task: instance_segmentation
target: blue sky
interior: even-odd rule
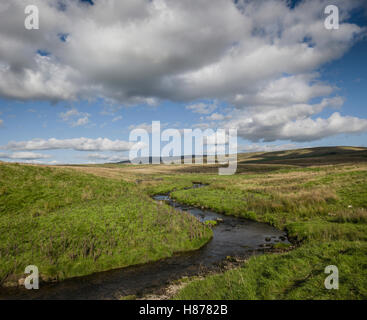
[[[128,144],[130,130],[137,127],[148,128],[152,121],[160,121],[163,128],[238,128],[240,151],[278,150],[290,148],[337,145],[367,146],[367,65],[365,61],[367,49],[365,5],[363,1],[336,1],[340,11],[340,30],[326,31],[323,26],[325,1],[302,1],[291,9],[285,1],[270,0],[268,4],[216,1],[212,2],[205,17],[197,16],[197,3],[167,5],[164,1],[136,1],[123,4],[110,0],[91,4],[66,1],[64,11],[39,1],[34,1],[40,8],[41,25],[39,30],[24,32],[23,27],[7,21],[0,22],[0,48],[0,160],[51,163],[79,163],[116,161],[126,159],[128,152],[124,146]],[[19,22],[23,18],[22,1],[4,1],[8,4],[0,9],[0,15],[20,15]],[[97,147],[86,148],[78,146],[82,137]],[[313,42],[312,47],[305,47],[300,39],[307,36]],[[34,147],[31,142],[35,139],[44,142],[43,147]],[[64,147],[55,147],[48,139],[58,140]],[[120,147],[109,147],[113,141]],[[201,6],[209,6],[208,2],[202,1]],[[99,143],[97,139],[108,139]]]

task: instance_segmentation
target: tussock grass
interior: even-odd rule
[[[78,166],[59,173],[67,175],[66,179],[43,178],[46,171],[29,173],[1,175],[0,193],[1,233],[2,252],[11,252],[12,262],[6,268],[10,274],[15,272],[14,261],[29,261],[23,247],[36,245],[36,251],[43,252],[40,261],[53,261],[44,263],[54,270],[48,274],[61,274],[61,270],[67,275],[90,272],[88,261],[95,259],[101,269],[155,259],[164,256],[162,252],[196,248],[206,241],[211,234],[209,229],[185,216],[177,217],[164,205],[158,206],[151,202],[147,195],[170,192],[180,202],[267,223],[286,231],[298,248],[285,253],[269,254],[252,257],[240,268],[190,283],[176,295],[176,299],[367,299],[367,217],[367,148],[329,147],[265,153],[240,154],[237,174],[232,176],[218,176],[218,165],[144,165],[140,166],[120,165]],[[339,268],[340,278],[339,290],[326,290],[324,286],[324,268],[332,263]],[[93,179],[88,175],[79,175],[87,180],[78,182],[71,178],[71,169],[93,174],[100,178]],[[65,251],[59,249],[53,250],[56,237],[60,237],[66,225],[65,235],[59,246],[65,246]],[[40,231],[32,245],[29,235],[33,226]],[[198,182],[209,185],[199,189],[185,189]],[[27,216],[26,229],[17,218]],[[23,198],[22,193],[27,193],[33,183],[36,189]],[[70,268],[65,270],[64,261],[70,261]],[[123,256],[117,248],[123,249],[128,255]],[[176,217],[166,223],[168,215]],[[55,261],[62,261],[64,265],[55,265]],[[72,208],[72,214],[66,212],[66,208]],[[2,218],[5,211],[12,214]],[[121,211],[126,213],[121,220]],[[116,226],[121,229],[115,234]],[[77,255],[71,258],[70,253]],[[18,248],[20,242],[23,249]]]
[[[178,201],[213,209],[226,213],[269,223],[288,232],[288,236],[299,245],[297,249],[283,254],[267,255],[251,258],[243,267],[197,281],[192,282],[177,294],[176,299],[367,299],[367,210],[367,163],[362,163],[341,165],[323,166],[308,168],[294,168],[263,174],[251,175],[250,179],[244,177],[232,179],[230,184],[224,177],[221,183],[215,182],[205,189],[176,191],[172,194]],[[339,268],[340,276],[339,290],[326,290],[324,286],[324,268],[328,265],[335,265]]]
[[[336,217],[335,218],[331,220],[333,221],[343,223],[349,222],[356,223],[367,223],[367,210],[363,208],[359,208],[357,209],[351,209],[343,210],[331,215]]]
[[[64,169],[1,163],[0,171],[0,285],[8,285],[16,282],[22,275],[26,266],[31,264],[37,265],[43,280],[58,280],[91,273],[155,260],[170,256],[175,252],[197,249],[207,242],[212,237],[212,231],[190,215],[183,213],[178,213],[166,205],[155,203],[148,195],[141,192],[134,183],[108,179]]]
[[[270,254],[253,257],[240,268],[228,271],[222,274],[207,277],[203,280],[192,282],[186,286],[176,295],[175,299],[250,299],[254,300],[265,299],[367,299],[367,293],[366,283],[367,273],[366,262],[367,248],[366,242],[356,242],[337,241],[333,242],[310,242],[290,252],[281,254]],[[325,290],[324,281],[327,275],[324,271],[327,265],[337,265],[340,273],[339,290]]]

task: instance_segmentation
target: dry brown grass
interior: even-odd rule
[[[351,208],[350,208],[334,213],[329,213],[329,216],[331,216],[335,217],[335,221],[340,222],[365,223],[367,223],[367,210],[363,208],[355,208],[357,209]]]
[[[351,147],[327,147],[323,148],[317,148],[293,150],[274,152],[263,152],[239,154],[238,159],[237,175],[260,175],[255,179],[251,178],[251,182],[247,184],[245,179],[238,180],[234,179],[230,183],[237,188],[256,191],[256,189],[263,191],[275,190],[278,192],[297,192],[300,186],[308,182],[312,182],[335,172],[346,172],[356,170],[363,171],[367,170],[367,148]],[[105,165],[83,165],[51,166],[54,168],[60,168],[79,171],[102,177],[133,182],[142,182],[142,185],[152,180],[154,184],[158,183],[154,177],[158,175],[178,175],[197,174],[218,175],[219,164],[180,164],[168,165],[164,164],[158,165],[137,165],[107,164]],[[291,170],[304,167],[313,168],[322,168],[322,170],[309,170],[305,171],[301,170]],[[285,172],[281,172],[283,168]]]

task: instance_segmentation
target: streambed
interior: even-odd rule
[[[205,246],[198,250],[186,253],[177,254],[172,257],[155,262],[97,273],[87,276],[69,279],[56,283],[40,284],[40,290],[27,290],[23,288],[12,288],[0,289],[0,299],[115,299],[122,296],[131,295],[141,296],[162,291],[171,281],[179,279],[183,277],[203,274],[213,271],[220,271],[220,264],[229,257],[238,257],[245,258],[255,254],[261,254],[274,243],[289,243],[285,233],[266,224],[247,220],[214,212],[180,204],[170,198],[170,194],[153,196],[156,201],[163,201],[176,209],[188,212],[203,222],[210,220],[220,221],[213,229],[213,238]],[[196,184],[192,188],[205,187],[202,185]]]

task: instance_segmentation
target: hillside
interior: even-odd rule
[[[362,162],[367,161],[367,148],[359,147],[317,147],[315,148],[310,148],[291,150],[271,152],[243,153],[238,155],[238,160],[239,164],[261,163],[268,164],[281,164],[303,166],[321,165],[325,164],[325,165],[341,163],[345,163]]]
[[[0,163],[0,285],[14,285],[23,276],[24,268],[29,264],[38,265],[43,281],[56,280],[85,275],[100,271],[152,261],[170,256],[176,252],[197,249],[211,238],[211,230],[188,215],[180,215],[168,207],[160,206],[147,195],[141,193],[135,184],[95,176],[61,168]]]
[[[156,205],[149,196],[171,191],[171,197],[180,203],[269,224],[287,233],[293,245],[288,248],[274,247],[275,252],[251,258],[239,268],[198,280],[186,278],[186,286],[174,296],[179,299],[367,299],[367,149],[350,147],[324,147],[273,152],[245,153],[238,155],[238,173],[231,176],[218,176],[218,165],[197,164],[147,165],[115,164],[70,166],[64,167],[8,164],[0,164],[0,258],[2,284],[16,279],[30,259],[42,267],[44,279],[60,279],[154,260],[171,255],[175,252],[199,248],[212,236],[211,230],[184,213],[179,214],[165,205]],[[324,268],[329,265],[337,265],[341,275],[340,290],[326,290],[324,286]],[[206,186],[199,189],[187,189],[198,182]]]

